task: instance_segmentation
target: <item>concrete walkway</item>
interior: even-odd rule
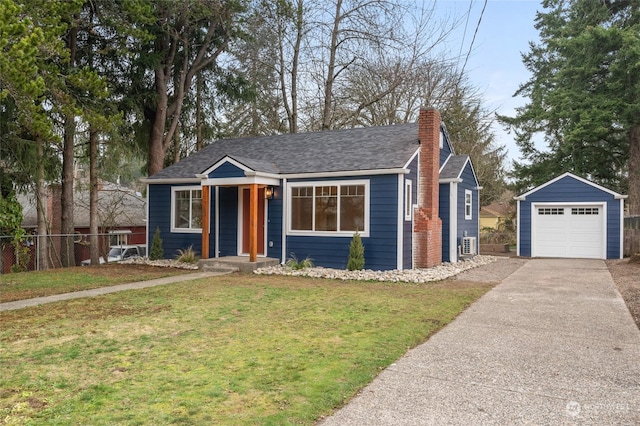
[[[177,275],[155,279],[99,288],[55,295],[28,299],[10,302],[0,303],[0,311],[15,310],[54,302],[102,295],[127,290],[151,287],[173,283],[188,281],[218,275],[222,275],[225,273],[207,272],[198,272],[189,274]]]
[[[382,373],[343,409],[321,422],[322,426],[371,425],[542,425],[551,424],[640,425],[640,333],[616,288],[604,262],[596,260],[535,259],[528,262],[469,308],[454,321],[423,344],[412,350]]]

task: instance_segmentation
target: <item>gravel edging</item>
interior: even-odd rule
[[[281,265],[256,269],[253,273],[261,275],[275,275],[296,276],[345,280],[377,281],[415,283],[423,283],[442,280],[449,278],[467,270],[496,262],[498,258],[493,256],[479,255],[470,259],[454,263],[446,263],[432,268],[424,269],[398,270],[380,271],[368,270],[352,271],[318,267],[296,270]]]
[[[118,262],[121,264],[130,264],[147,265],[161,267],[175,268],[179,269],[196,270],[200,269],[196,263],[191,263],[179,262],[175,260],[167,259],[155,260],[151,260],[147,257],[138,257]]]

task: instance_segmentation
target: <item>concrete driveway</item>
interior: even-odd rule
[[[640,425],[640,333],[615,286],[603,260],[533,259],[520,268],[425,343],[412,350],[382,373],[345,407],[320,423],[324,426],[337,425],[476,425],[491,424],[506,425],[523,424],[540,425],[553,424]]]

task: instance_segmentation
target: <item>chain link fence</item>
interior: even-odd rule
[[[66,264],[73,266],[80,266],[82,261],[90,258],[92,235],[78,232],[73,234],[54,234],[44,235],[28,234],[21,240],[16,242],[14,236],[0,236],[0,275],[12,272],[34,271],[61,267]],[[101,257],[105,258],[111,247],[127,245],[146,245],[146,236],[144,232],[136,233],[115,231],[107,233],[94,234],[98,245],[98,252]],[[68,255],[64,252],[68,246]]]

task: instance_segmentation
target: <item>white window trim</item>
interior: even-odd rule
[[[471,190],[465,190],[464,206],[465,212],[465,220],[472,220],[473,218],[473,194]],[[469,204],[467,204],[467,195],[469,195]],[[467,214],[467,205],[469,205],[469,214]]]
[[[171,188],[171,212],[170,233],[202,233],[202,228],[175,228],[175,211],[176,193],[181,191],[185,191],[202,190],[202,186],[196,185],[198,186],[176,186]],[[189,207],[192,208],[192,206]]]
[[[404,215],[405,221],[411,221],[413,214],[413,206],[412,185],[412,181],[407,179],[405,182],[405,187],[404,210],[405,210]]]
[[[353,236],[354,231],[325,231],[293,230],[291,226],[292,202],[292,188],[299,187],[313,187],[315,192],[315,187],[324,186],[338,186],[363,185],[365,190],[365,207],[364,215],[365,229],[358,231],[362,238],[369,237],[370,223],[370,180],[329,180],[327,181],[312,181],[292,182],[286,183],[287,203],[287,235],[296,236],[321,236],[338,237]],[[338,213],[340,205],[340,198],[338,195]],[[314,195],[313,210],[315,212],[315,197]],[[315,224],[315,215],[312,222]]]

